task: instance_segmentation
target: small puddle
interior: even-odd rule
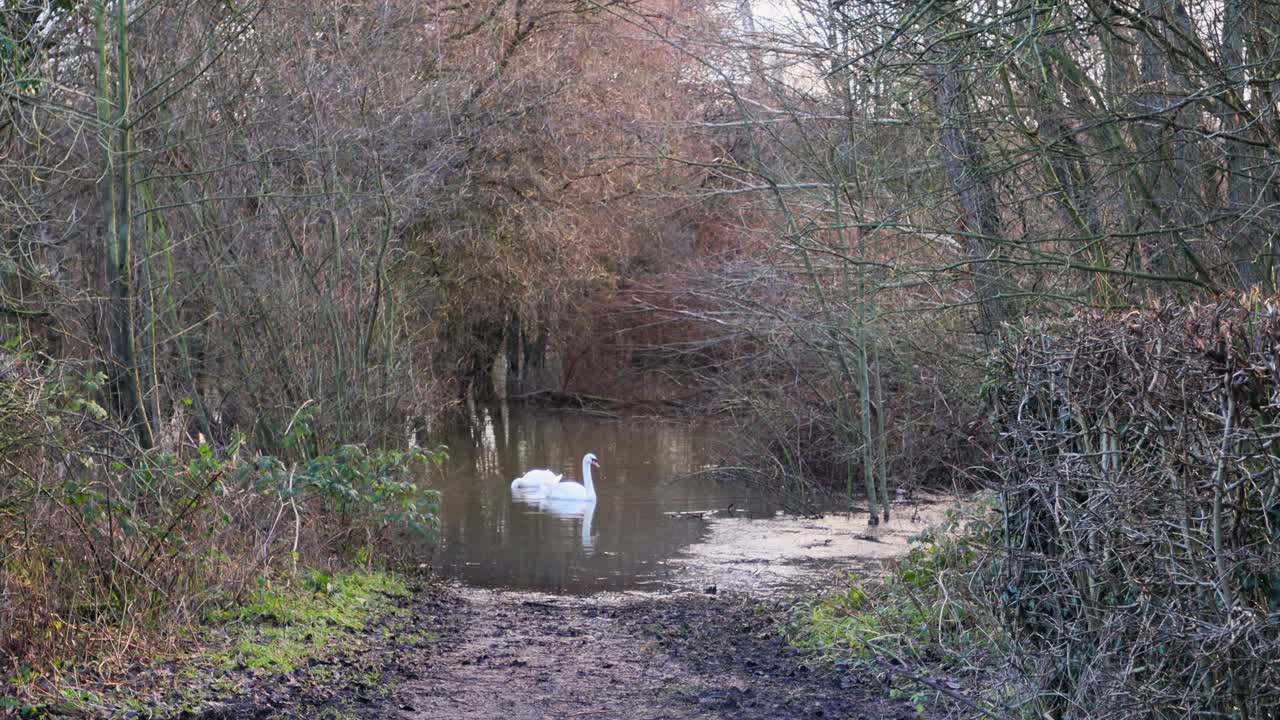
[[[584,415],[543,413],[516,406],[483,409],[479,429],[457,428],[444,439],[451,451],[446,470],[433,478],[433,485],[442,491],[440,544],[432,558],[436,572],[471,586],[576,595],[610,592],[701,590],[708,586],[763,595],[831,583],[838,570],[854,567],[867,571],[886,559],[904,554],[908,538],[941,517],[941,505],[918,512],[902,508],[893,524],[869,536],[864,516],[831,515],[815,520],[782,515],[773,500],[750,489],[715,482],[705,471],[720,460],[715,436],[683,426],[631,420],[607,420]],[[594,504],[546,504],[512,495],[510,481],[531,468],[548,468],[579,481],[581,456],[594,452],[602,465],[593,475],[598,497]]]

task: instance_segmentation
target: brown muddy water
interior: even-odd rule
[[[775,501],[749,488],[716,482],[708,471],[720,460],[720,443],[713,433],[680,425],[644,421],[603,419],[581,414],[550,414],[514,406],[482,409],[476,430],[461,426],[446,436],[451,459],[432,482],[442,491],[441,536],[433,561],[436,572],[470,586],[575,595],[603,592],[726,589],[761,596],[820,590],[849,570],[871,575],[907,551],[910,539],[938,521],[949,504],[944,498],[895,505],[895,521],[868,532],[865,515],[832,514],[817,519],[783,515]],[[580,481],[582,455],[587,451],[598,455],[601,466],[593,475],[598,497],[594,503],[549,505],[512,496],[510,481],[532,468],[548,468]]]
[[[690,547],[710,537],[709,523],[702,517],[675,514],[732,508],[729,514],[749,520],[774,517],[778,509],[769,499],[748,489],[715,482],[707,472],[719,459],[716,437],[681,425],[632,420],[602,419],[581,414],[543,413],[516,406],[481,409],[479,428],[459,427],[446,436],[450,456],[445,469],[433,479],[433,485],[442,491],[440,541],[433,560],[435,571],[472,586],[574,594],[629,590],[656,590],[674,585],[680,567],[674,561],[686,556]],[[580,482],[582,456],[589,451],[597,455],[601,466],[592,474],[598,498],[592,504],[547,506],[513,497],[509,482],[532,468],[548,468]]]

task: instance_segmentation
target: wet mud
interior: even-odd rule
[[[773,620],[746,596],[683,593],[666,597],[628,595],[569,598],[458,588],[458,624],[422,677],[401,684],[386,700],[369,708],[360,716],[421,720],[500,718],[511,720],[550,718],[677,720],[689,719],[920,718],[910,703],[889,699],[879,678],[818,668],[786,643]]]

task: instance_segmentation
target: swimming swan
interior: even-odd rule
[[[560,482],[563,476],[546,469],[537,469],[529,471],[524,475],[512,481],[511,486],[511,491],[525,493],[536,492],[540,494],[548,488]]]
[[[591,469],[593,465],[599,466],[596,456],[590,452],[583,457],[582,467],[583,484],[570,481],[560,482],[547,488],[546,496],[547,500],[562,500],[595,501],[596,495],[592,481]]]

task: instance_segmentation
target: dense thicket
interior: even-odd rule
[[[117,5],[20,3],[4,30],[21,45],[6,53],[2,159],[5,303],[10,334],[55,357],[110,355],[115,402],[148,446],[175,432],[200,432],[224,442],[238,429],[263,447],[276,447],[290,415],[308,399],[324,407],[319,419],[341,437],[368,440],[459,395],[445,386],[475,384],[488,393],[487,375],[506,338],[538,356],[571,308],[642,240],[662,239],[643,222],[652,205],[642,194],[656,176],[626,160],[635,147],[663,142],[673,114],[698,110],[669,53],[645,51],[649,43],[610,32],[610,18],[570,3],[547,2],[476,8],[410,3],[263,6],[158,2],[116,13]],[[613,51],[638,59],[617,67],[605,59]]]
[[[1277,7],[1261,0],[1018,0],[1002,3],[786,0],[767,4],[576,0],[496,0],[478,3],[238,3],[0,0],[0,371],[5,472],[26,480],[0,487],[3,601],[36,582],[29,549],[72,530],[85,542],[65,556],[108,561],[93,602],[67,601],[59,609],[82,620],[119,612],[135,560],[169,544],[174,501],[209,481],[198,461],[240,467],[257,452],[277,459],[251,467],[268,499],[218,507],[258,533],[294,510],[289,478],[374,478],[403,458],[376,455],[468,399],[549,389],[666,402],[717,416],[737,443],[727,463],[779,484],[834,486],[867,500],[872,521],[887,517],[892,487],[950,480],[1005,458],[979,399],[989,362],[1025,320],[1276,288],[1274,241],[1280,222]],[[133,548],[94,557],[91,549],[123,541],[122,509],[146,521]],[[287,534],[271,530],[266,557],[286,558]],[[312,518],[331,512],[321,480],[309,502]],[[96,496],[111,512],[75,529]]]
[[[558,0],[474,5],[441,3],[244,3],[0,1],[0,423],[0,654],[11,660],[54,660],[50,646],[78,655],[91,637],[110,647],[117,631],[195,616],[276,569],[387,553],[386,536],[430,527],[434,496],[404,479],[411,463],[436,456],[407,448],[416,429],[441,417],[463,396],[494,393],[490,376],[499,355],[513,357],[510,390],[546,383],[548,358],[588,295],[642,253],[667,242],[651,190],[689,177],[636,162],[655,147],[683,147],[673,121],[701,107],[685,62],[645,34],[619,32],[620,21],[592,6]]]
[[[999,483],[1003,499],[1003,528],[991,536],[990,598],[1004,610],[1014,656],[1036,690],[1028,700],[1038,716],[1159,717],[1197,713],[1244,717],[1271,717],[1280,707],[1275,659],[1280,653],[1280,468],[1274,447],[1280,403],[1280,324],[1276,303],[1252,298],[1243,305],[1231,302],[1102,316],[1094,313],[1030,332],[1001,353],[992,394],[1000,439]]]
[[[21,353],[6,355],[0,365],[0,451],[5,475],[0,497],[0,662],[5,669],[6,697],[44,671],[61,669],[77,674],[109,671],[113,661],[128,661],[149,643],[272,581],[275,570],[285,570],[286,581],[302,567],[326,565],[333,561],[398,557],[418,546],[405,541],[408,534],[422,539],[432,529],[437,497],[410,473],[414,465],[440,461],[439,451],[374,449],[346,443],[321,453],[307,407],[295,415],[286,434],[287,456],[243,456],[239,442],[216,450],[205,443],[176,454],[137,453],[132,432],[114,422],[96,400],[107,380],[103,371],[66,362],[51,364]]]
[[[1271,8],[1267,3],[1135,3],[781,3],[720,6],[548,2],[486,5],[203,6],[163,2],[130,11],[122,34],[109,3],[99,33],[94,4],[16,2],[6,16],[5,87],[5,312],[13,334],[56,357],[110,358],[111,411],[134,425],[144,446],[193,431],[225,443],[238,430],[270,449],[295,409],[310,399],[333,436],[373,441],[462,397],[552,389],[669,399],[729,413],[744,432],[743,461],[777,479],[861,485],[945,477],[975,461],[968,448],[983,357],[1009,321],[1031,314],[1139,303],[1154,294],[1187,297],[1272,282],[1276,152]],[[507,385],[494,389],[491,372],[500,365]]]
[[[886,443],[888,473],[901,481],[960,472],[974,459],[962,450],[981,416],[972,400],[982,379],[983,356],[1022,318],[1147,303],[1153,298],[1191,299],[1254,286],[1273,288],[1279,148],[1276,143],[1276,7],[1263,1],[1191,2],[1179,0],[1013,2],[995,4],[795,1],[722,6],[733,26],[712,36],[679,28],[650,30],[700,62],[715,94],[714,113],[693,127],[715,151],[690,161],[710,166],[710,177],[686,194],[707,210],[701,226],[706,249],[699,261],[648,281],[653,291],[619,313],[637,318],[622,348],[694,389],[720,388],[715,397],[739,413],[741,432],[776,461],[772,475],[870,480]],[[652,332],[655,321],[680,327],[666,335]],[[795,453],[815,441],[826,451]],[[645,28],[643,16],[616,11]]]

